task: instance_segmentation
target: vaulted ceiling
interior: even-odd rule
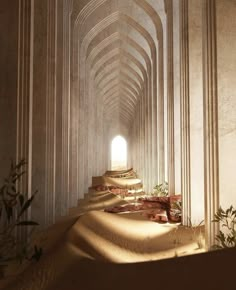
[[[161,68],[163,73],[163,66],[162,62],[163,54],[163,28],[166,22],[165,5],[164,0],[94,0],[90,1],[74,1],[73,5],[72,18],[74,38],[77,41],[73,43],[74,47],[74,70],[78,71],[79,94],[82,99],[80,103],[88,102],[90,106],[100,103],[103,109],[103,117],[107,120],[118,123],[127,128],[131,126],[137,109],[137,105],[141,100],[145,103],[157,97],[158,91],[161,87],[157,80]]]

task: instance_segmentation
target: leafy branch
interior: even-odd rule
[[[0,222],[1,226],[0,235],[0,263],[14,259],[18,257],[21,261],[24,258],[29,259],[29,252],[32,252],[29,248],[29,244],[26,237],[26,241],[22,241],[17,235],[17,228],[22,227],[34,227],[38,225],[38,223],[27,218],[27,212],[31,205],[34,199],[38,192],[36,190],[32,196],[28,198],[27,194],[21,193],[19,183],[21,179],[26,172],[24,168],[27,163],[23,158],[16,165],[12,160],[9,173],[3,184],[0,188]],[[37,245],[36,248],[34,246],[32,257],[38,257],[42,250],[37,248]]]
[[[153,195],[160,196],[168,196],[168,182],[165,182],[161,184],[155,186],[154,189]]]
[[[214,220],[211,222],[215,222],[220,224],[221,228],[218,235],[216,235],[216,239],[215,237],[217,244],[212,247],[218,249],[236,247],[236,209],[231,205],[227,210],[223,210],[222,207],[220,207],[214,217]]]

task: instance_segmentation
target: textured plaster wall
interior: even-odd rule
[[[227,0],[223,1],[217,0],[217,53],[218,75],[218,106],[219,124],[218,122],[219,130],[219,174],[220,196],[220,205],[226,208],[232,205],[236,206],[236,183],[235,178],[236,164],[235,160],[236,152],[236,92],[235,86],[236,66],[236,32],[236,1],[232,0]]]

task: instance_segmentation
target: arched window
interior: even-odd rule
[[[111,169],[114,170],[120,170],[127,169],[127,143],[125,139],[121,136],[117,136],[112,140],[111,149]]]

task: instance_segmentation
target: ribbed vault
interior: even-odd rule
[[[165,1],[139,0],[94,0],[90,1],[73,1],[73,8],[71,14],[71,29],[73,33],[72,43],[73,57],[72,65],[73,81],[72,85],[73,93],[72,99],[79,98],[78,106],[80,115],[78,119],[79,123],[78,136],[84,141],[80,148],[79,158],[84,160],[84,164],[87,168],[86,172],[79,175],[85,186],[89,185],[91,176],[98,174],[109,167],[110,142],[115,135],[122,135],[127,139],[129,150],[133,149],[137,152],[143,153],[145,159],[135,162],[136,157],[129,153],[129,164],[136,165],[147,186],[151,187],[158,175],[162,180],[164,173],[164,168],[160,168],[164,157],[164,152],[158,160],[158,150],[164,150],[164,119],[163,115],[164,97],[163,93],[164,85],[164,41],[163,32],[166,22]],[[89,156],[98,165],[90,167],[88,160]],[[97,153],[102,147],[104,152],[100,158]],[[145,138],[148,138],[148,146],[143,143]],[[148,169],[143,169],[148,161]],[[104,164],[101,171],[99,164]],[[159,133],[159,139],[155,138]],[[87,151],[88,157],[84,156]],[[94,146],[98,147],[94,151]]]

